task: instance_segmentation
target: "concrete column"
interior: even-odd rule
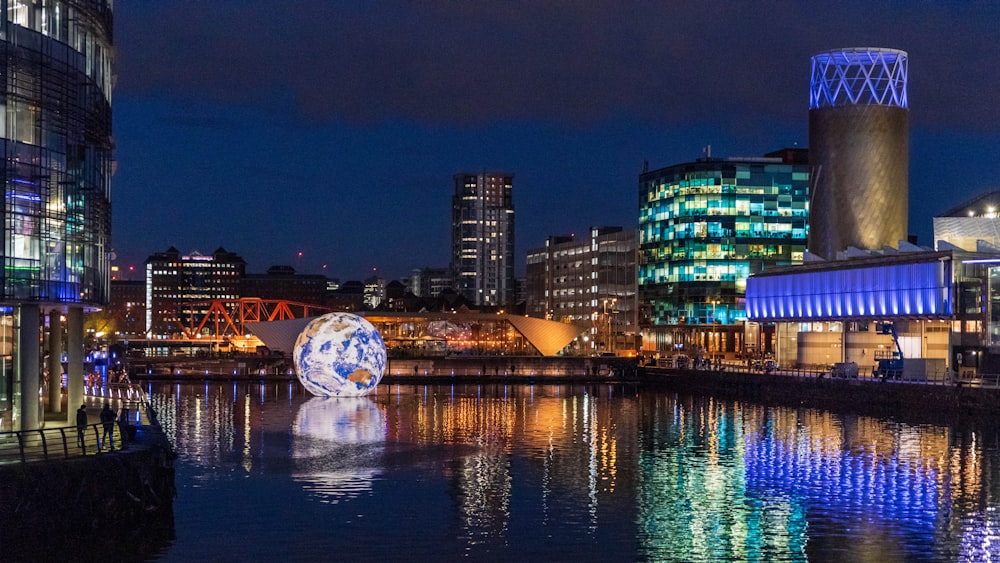
[[[79,306],[73,306],[68,309],[67,320],[67,353],[68,359],[67,372],[68,376],[67,389],[67,411],[73,413],[84,401],[84,384],[83,361],[84,352],[83,345],[83,309]]]
[[[19,308],[17,347],[19,378],[19,402],[20,418],[19,429],[23,430],[40,428],[42,420],[39,406],[40,370],[40,311],[38,305],[30,304],[23,304]]]
[[[61,404],[62,400],[61,381],[62,368],[61,359],[63,350],[61,312],[53,309],[49,314],[49,360],[48,364],[49,378],[49,404],[48,411],[52,413],[62,413]]]

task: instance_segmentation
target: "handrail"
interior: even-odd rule
[[[89,424],[83,427],[69,426],[46,429],[35,429],[7,432],[0,432],[0,464],[21,462],[62,460],[121,450],[123,446],[121,432],[125,431],[115,419],[106,438],[104,434],[104,423],[100,422]],[[118,392],[113,394],[95,393],[101,387],[87,388],[87,394],[96,399],[119,400],[138,404],[139,408],[144,408],[149,425],[158,428],[159,422],[144,389],[139,384],[129,382],[108,384],[107,390]],[[143,427],[129,422],[125,428]],[[61,446],[61,453],[56,453]]]
[[[89,424],[83,427],[64,427],[48,429],[34,429],[0,433],[0,464],[16,462],[25,463],[32,461],[50,461],[60,459],[68,459],[101,453],[116,451],[122,449],[121,430],[116,421],[112,431],[106,439],[103,435],[103,423]],[[61,453],[55,453],[61,448]]]

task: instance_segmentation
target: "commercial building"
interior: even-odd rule
[[[980,195],[956,206],[933,218],[934,248],[957,247],[967,251],[1000,249],[1000,191],[992,191]]]
[[[455,290],[476,306],[503,307],[511,302],[514,289],[514,235],[513,174],[483,171],[483,173],[459,173],[454,176],[454,193],[452,201],[452,242],[451,267]]]
[[[595,352],[634,353],[637,348],[638,323],[637,314],[636,263],[637,251],[635,230],[616,227],[591,227],[586,238],[570,235],[549,237],[543,247],[529,251],[527,257],[527,277],[526,314],[532,317],[582,324],[590,327],[587,346]]]
[[[213,301],[223,299],[239,299],[246,263],[240,256],[220,248],[210,255],[204,255],[196,251],[184,256],[173,246],[166,251],[152,255],[145,261],[146,277],[147,328],[150,338],[164,338],[179,337],[195,329],[207,315]]]
[[[758,157],[732,158],[707,158],[642,173],[639,179],[638,295],[643,350],[661,353],[682,349],[691,353],[727,353],[759,349],[756,335],[746,339],[744,295],[747,277],[772,267],[801,263],[805,255],[809,216],[809,172],[806,149],[789,148]]]
[[[64,370],[60,362],[63,352],[68,357],[66,399],[71,406],[83,402],[83,310],[103,307],[109,302],[111,222],[113,38],[112,2],[96,0],[86,2],[21,0],[7,0],[3,3],[0,68],[4,81],[4,127],[0,128],[4,157],[0,172],[5,189],[3,263],[3,278],[0,288],[0,419],[4,430],[38,428],[44,418],[39,393],[46,370],[56,382]],[[52,384],[46,397],[49,412],[63,413],[62,385]]]
[[[836,261],[819,261],[795,267],[773,269],[749,278],[747,288],[748,315],[752,320],[777,324],[774,354],[783,366],[826,367],[839,362],[855,362],[863,374],[877,369],[879,361],[899,355],[904,377],[909,379],[944,378],[947,371],[1000,373],[1000,358],[991,352],[1000,340],[1000,252],[967,252],[952,248],[934,251],[905,244],[899,249],[885,249]]]
[[[811,172],[811,190],[809,252],[825,259],[837,259],[837,253],[852,247],[874,251],[908,239],[908,107],[907,90],[908,56],[904,51],[888,49],[849,48],[821,53],[813,56],[809,108],[809,160]]]

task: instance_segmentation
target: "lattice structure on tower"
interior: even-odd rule
[[[878,105],[908,108],[907,93],[908,58],[906,52],[892,49],[852,48],[829,51],[815,55],[812,59],[812,67],[810,97],[810,109],[857,105]]]

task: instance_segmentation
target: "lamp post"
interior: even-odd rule
[[[607,336],[606,345],[607,351],[612,352],[614,351],[614,336],[611,316],[608,313],[608,307],[609,301],[612,306],[612,314],[613,312],[613,308],[617,300],[616,298],[606,298],[602,300],[603,302],[603,312],[607,326]]]

